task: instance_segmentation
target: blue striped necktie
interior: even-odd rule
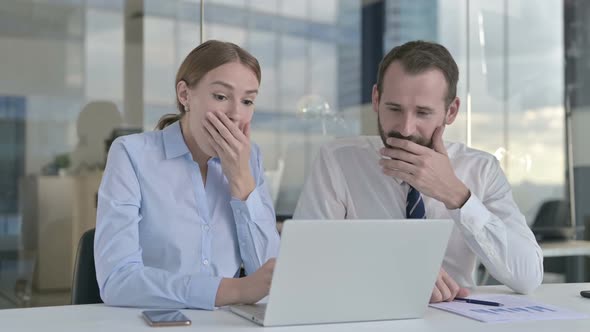
[[[420,192],[411,186],[410,187],[407,197],[406,210],[406,218],[411,219],[425,219],[426,217],[425,208],[423,200]]]

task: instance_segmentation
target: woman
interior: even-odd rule
[[[264,181],[262,159],[258,147],[250,142],[250,124],[261,77],[260,65],[253,56],[234,44],[210,40],[195,48],[181,64],[176,77],[176,92],[179,114],[164,116],[157,125],[157,131],[120,137],[113,142],[99,191],[95,246],[95,262],[101,297],[106,304],[121,306],[212,309],[217,306],[239,303],[255,303],[268,294],[275,258],[278,253],[279,240],[272,203]],[[237,279],[242,263],[248,276]]]

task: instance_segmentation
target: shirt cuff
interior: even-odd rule
[[[455,222],[462,226],[463,229],[474,235],[479,233],[483,229],[490,219],[488,214],[490,213],[482,202],[472,193],[471,193],[470,197],[462,207],[458,209],[450,210],[448,211]]]
[[[192,277],[190,281],[189,293],[187,298],[189,306],[196,308],[210,310],[215,309],[215,303],[216,297],[222,278],[222,277],[199,276],[197,277]]]
[[[250,193],[245,201],[240,200],[236,198],[232,197],[230,204],[234,212],[234,216],[236,216],[236,223],[247,223],[248,221],[255,220],[264,219],[264,205],[260,193],[259,187],[255,187],[253,191]]]

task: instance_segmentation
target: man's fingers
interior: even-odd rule
[[[418,144],[409,140],[396,138],[394,137],[389,137],[386,141],[391,147],[401,149],[416,155],[422,155],[430,153],[431,149],[427,147]]]
[[[382,167],[393,170],[398,170],[411,174],[416,174],[418,168],[416,166],[405,161],[400,160],[384,159],[380,159],[379,163]]]
[[[470,292],[469,289],[465,288],[460,288],[458,294],[457,293],[456,297],[465,297],[469,296]]]
[[[399,160],[416,165],[417,165],[421,162],[420,161],[419,157],[414,154],[408,152],[404,150],[398,149],[382,148],[380,151],[381,155],[386,157],[390,157],[390,158]]]
[[[445,272],[440,274],[442,274],[442,279],[443,281],[450,291],[450,295],[448,299],[446,300],[452,300],[456,297],[460,290],[460,288],[458,284]]]
[[[442,295],[441,293],[436,286],[433,289],[433,291],[429,302],[432,303],[437,303],[442,301]]]
[[[451,296],[451,291],[442,279],[443,278],[441,278],[437,280],[436,285],[442,296],[442,301],[447,301]]]
[[[403,171],[395,170],[384,167],[382,167],[382,171],[385,175],[399,179],[405,182],[418,189],[421,189],[416,186],[416,182],[413,180],[415,179],[413,175]]]
[[[442,126],[436,128],[434,132],[432,137],[432,141],[433,147],[435,151],[442,154],[447,155],[447,153],[442,137],[445,129],[445,125],[440,125]]]

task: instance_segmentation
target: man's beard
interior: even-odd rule
[[[388,148],[396,148],[386,143],[387,138],[391,137],[408,140],[420,145],[430,148],[432,148],[432,143],[431,139],[427,139],[423,137],[411,135],[409,136],[404,136],[400,133],[396,131],[390,131],[386,134],[384,131],[380,121],[380,117],[378,113],[378,125],[379,133],[384,145]]]

